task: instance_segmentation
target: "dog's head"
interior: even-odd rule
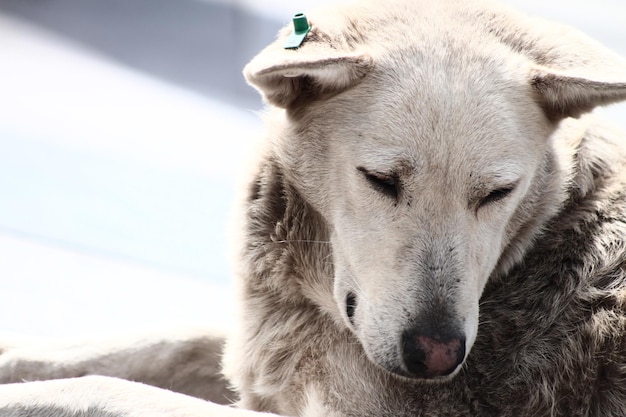
[[[372,2],[348,9],[335,9],[311,16],[312,31],[299,50],[284,50],[284,35],[247,65],[245,75],[271,105],[284,109],[284,125],[274,139],[276,151],[301,194],[324,216],[330,230],[334,269],[334,297],[346,325],[353,330],[371,361],[396,374],[412,378],[445,379],[456,373],[469,352],[478,332],[479,298],[490,275],[504,272],[520,259],[542,225],[559,210],[567,178],[566,157],[556,152],[552,137],[562,119],[579,116],[599,105],[626,99],[626,66],[620,59],[578,33],[494,8],[454,1]]]

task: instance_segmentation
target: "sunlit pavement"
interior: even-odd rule
[[[228,251],[229,229],[228,225],[237,177],[243,168],[242,159],[257,139],[261,124],[253,111],[261,108],[256,93],[242,82],[240,68],[295,11],[307,10],[307,4],[275,0],[266,2],[242,1],[247,11],[229,12],[227,1],[212,4],[217,8],[203,14],[218,20],[230,16],[237,40],[225,36],[207,46],[207,59],[192,59],[196,50],[178,56],[165,53],[177,50],[174,43],[139,55],[141,44],[121,43],[92,28],[90,38],[79,40],[80,21],[73,26],[62,8],[56,16],[32,12],[35,3],[7,0],[0,7],[0,40],[0,296],[0,331],[49,336],[106,333],[151,327],[208,324],[227,327],[232,323],[234,309]],[[515,6],[575,25],[626,56],[626,6],[621,1],[520,2],[511,1]],[[626,106],[616,106],[605,112],[607,117],[626,127]],[[82,3],[78,0],[56,1],[68,7]],[[190,60],[187,66],[166,59]],[[194,9],[178,16],[198,14]],[[155,31],[146,23],[147,34]]]

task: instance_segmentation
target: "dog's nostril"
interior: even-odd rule
[[[354,315],[357,303],[355,294],[351,292],[349,292],[346,297],[346,312],[349,320],[352,325],[354,325]]]

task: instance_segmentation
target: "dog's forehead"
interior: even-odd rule
[[[472,68],[468,65],[446,65],[442,63],[427,62],[397,71],[385,68],[379,68],[359,86],[341,97],[326,113],[337,120],[339,129],[351,129],[366,141],[370,140],[424,153],[429,145],[435,144],[437,148],[464,145],[460,138],[494,144],[517,140],[530,116],[539,117],[540,111],[534,100],[522,74],[512,74],[477,64]]]
[[[350,147],[350,152],[339,151],[334,154],[355,156],[356,162],[376,166],[438,166],[461,172],[477,167],[499,165],[499,160],[519,160],[532,157],[529,139],[544,137],[545,118],[533,92],[530,82],[530,63],[528,59],[465,20],[454,26],[440,24],[439,7],[430,6],[423,11],[422,25],[393,25],[388,29],[374,29],[368,35],[368,44],[363,46],[363,52],[372,57],[373,68],[357,85],[329,100],[314,104],[309,122],[320,123],[326,136],[333,138],[331,146]]]

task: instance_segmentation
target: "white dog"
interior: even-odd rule
[[[624,416],[626,405],[626,146],[622,136],[585,115],[596,107],[626,99],[626,61],[574,30],[528,17],[482,0],[389,0],[332,8],[309,15],[311,28],[299,48],[285,47],[290,27],[246,67],[245,75],[270,104],[267,135],[241,208],[238,274],[242,299],[240,327],[227,339],[224,370],[239,395],[239,408],[295,416]],[[58,381],[20,384],[0,388],[0,406],[11,415],[141,415],[161,412],[170,415],[255,415],[119,379],[92,377]],[[134,351],[122,350],[117,363],[142,365],[133,375],[109,359],[118,349],[82,361],[75,371],[71,358],[44,352],[37,366],[12,374],[10,381],[98,374],[122,377],[168,388],[168,371],[151,380],[153,369],[181,369],[195,389],[222,390],[219,381],[200,378],[195,373],[212,374],[219,341],[203,336],[186,336]],[[30,359],[20,350],[6,353],[0,375],[23,367]]]

